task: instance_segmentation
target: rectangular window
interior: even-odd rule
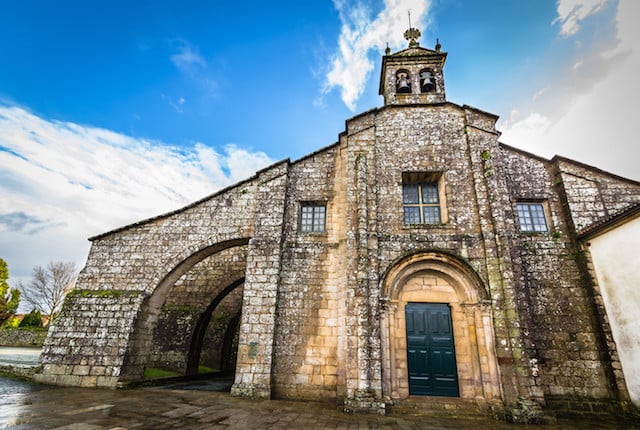
[[[326,206],[317,204],[302,204],[300,216],[300,228],[301,232],[314,233],[318,233],[325,232],[326,216]]]
[[[419,182],[417,183],[403,183],[403,197],[404,219],[404,224],[439,224],[442,222],[438,182]]]
[[[547,232],[548,230],[543,203],[517,203],[517,210],[520,227],[522,232]]]

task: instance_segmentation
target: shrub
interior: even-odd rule
[[[35,309],[33,309],[30,313],[25,316],[20,323],[19,327],[43,328],[43,324],[41,312]]]
[[[20,319],[14,316],[10,318],[0,327],[9,329],[10,328],[16,328],[18,327],[20,323]]]

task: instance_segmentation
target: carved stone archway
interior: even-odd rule
[[[466,262],[455,256],[439,252],[425,251],[406,256],[390,266],[382,280],[381,322],[383,390],[385,395],[393,399],[403,399],[409,397],[408,369],[407,361],[405,307],[408,302],[445,303],[450,306],[452,319],[460,398],[493,401],[501,399],[500,383],[495,350],[492,311],[487,292],[479,276]]]

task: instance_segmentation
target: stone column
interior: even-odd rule
[[[519,306],[517,294],[519,267],[510,252],[511,247],[510,238],[516,234],[515,226],[509,221],[505,211],[510,205],[507,183],[497,159],[492,156],[499,152],[497,137],[493,122],[483,121],[479,115],[467,108],[465,132],[469,161],[472,171],[479,216],[483,233],[485,258],[490,298],[492,300],[497,360],[500,365],[500,373],[503,399],[508,414],[512,416],[514,421],[533,422],[539,418],[541,399],[536,395],[535,382],[531,376],[533,371],[528,348],[528,321],[526,308]]]
[[[283,227],[288,165],[283,165],[261,183],[256,194],[256,209],[253,238],[249,241],[240,333],[239,335],[235,382],[231,390],[231,395],[255,398],[271,398],[271,375],[272,371],[277,292],[279,283],[282,248]]]
[[[397,381],[395,365],[396,357],[391,355],[395,349],[392,344],[394,340],[391,334],[395,332],[395,320],[398,305],[397,301],[393,301],[388,297],[382,297],[380,300],[380,322],[381,374],[385,376],[382,380],[382,395],[386,398],[392,398],[394,391],[397,392]]]
[[[354,163],[353,193],[351,207],[355,212],[349,227],[347,243],[349,263],[348,268],[349,272],[348,285],[350,289],[348,304],[349,312],[347,319],[349,352],[347,357],[352,367],[347,367],[347,396],[344,402],[344,411],[349,412],[362,412],[385,413],[385,403],[382,399],[382,393],[380,369],[380,346],[378,308],[378,294],[376,288],[375,277],[372,273],[373,266],[370,248],[376,245],[371,243],[375,239],[371,233],[374,230],[370,224],[369,203],[369,194],[367,157],[366,153],[356,153]]]

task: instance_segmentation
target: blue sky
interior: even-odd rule
[[[433,47],[437,37],[448,55],[445,71],[447,98],[454,103],[468,104],[499,115],[503,142],[548,157],[559,154],[638,180],[634,101],[640,96],[637,20],[640,16],[640,2],[629,0],[428,0],[233,2],[8,0],[0,13],[0,194],[0,256],[8,261],[12,282],[29,277],[32,267],[54,260],[72,260],[83,266],[89,248],[87,237],[182,206],[246,177],[275,160],[300,157],[336,141],[346,119],[383,103],[377,91],[381,56],[387,42],[394,51],[407,47],[402,35],[407,26],[409,9],[413,26],[422,29],[421,46]]]

